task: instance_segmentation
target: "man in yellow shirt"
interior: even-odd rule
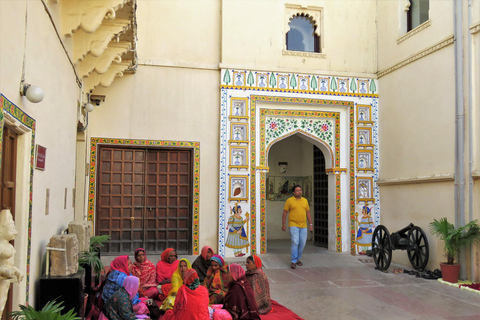
[[[287,199],[284,207],[282,219],[282,230],[286,232],[286,218],[288,213],[288,223],[291,239],[291,268],[295,269],[297,265],[302,266],[303,264],[300,259],[306,244],[307,236],[307,219],[309,226],[309,230],[313,232],[313,225],[311,220],[310,209],[307,200],[302,197],[302,189],[300,185],[296,185],[292,188],[293,196]]]

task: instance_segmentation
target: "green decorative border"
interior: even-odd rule
[[[30,179],[29,202],[28,231],[27,261],[26,282],[26,302],[28,305],[29,299],[30,269],[31,247],[32,221],[32,210],[33,188],[34,157],[35,145],[35,131],[36,121],[22,110],[10,101],[2,94],[0,94],[0,103],[2,111],[0,113],[1,114],[0,121],[0,166],[1,164],[2,146],[1,141],[3,141],[3,126],[4,122],[3,111],[7,112],[27,127],[32,130],[32,138],[30,160]]]
[[[310,104],[349,107],[350,113],[350,163],[354,162],[353,140],[354,136],[353,120],[354,114],[354,103],[349,101],[342,101],[304,98],[250,95],[250,115],[251,133],[250,137],[251,149],[251,175],[252,187],[250,199],[251,203],[251,246],[252,254],[256,254],[256,192],[255,188],[256,174],[256,102],[258,101],[297,104]],[[340,138],[339,113],[335,112],[318,112],[310,111],[278,110],[262,109],[260,113],[260,153],[260,166],[265,168],[265,156],[268,150],[264,147],[265,141],[265,124],[264,119],[266,114],[270,112],[274,114],[284,114],[290,116],[297,116],[324,117],[328,116],[336,119],[335,140],[335,166],[339,168],[340,158]],[[265,201],[266,197],[265,190],[265,172],[260,172],[260,199],[261,253],[266,253]],[[337,252],[341,252],[341,243],[342,239],[341,230],[341,202],[340,175],[336,174],[336,248]],[[354,185],[351,181],[350,186],[350,194],[355,194]],[[312,138],[319,139],[309,134]],[[351,175],[355,173],[351,171]]]
[[[92,137],[91,140],[90,176],[89,184],[88,211],[88,220],[94,222],[95,199],[96,163],[97,155],[96,153],[98,144],[115,145],[138,146],[166,147],[189,148],[194,148],[194,177],[193,186],[194,190],[193,199],[193,252],[194,256],[199,254],[199,200],[200,178],[200,142],[183,141],[153,140],[138,140],[124,139],[102,138],[96,138]]]

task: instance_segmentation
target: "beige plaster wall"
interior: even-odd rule
[[[35,293],[38,289],[38,283],[42,270],[42,263],[45,247],[51,236],[65,229],[74,216],[72,202],[75,179],[75,145],[77,110],[77,101],[79,91],[72,68],[60,44],[49,19],[40,1],[23,1],[0,1],[0,32],[2,39],[2,50],[0,50],[0,92],[27,114],[36,120],[35,135],[35,143],[47,147],[45,171],[34,170],[32,209],[32,222],[30,269],[30,288],[29,303],[35,305]],[[28,224],[30,164],[32,133],[28,132],[19,137],[19,143],[17,153],[16,227],[19,232],[15,245],[17,252],[16,261],[25,274],[27,266]],[[45,94],[44,100],[36,105],[19,96],[19,90],[23,63],[25,68],[25,78],[27,82],[41,87]],[[19,285],[14,285],[14,306],[26,301],[26,280]],[[46,188],[50,189],[49,214],[46,216]],[[67,189],[66,208],[65,205],[65,189]],[[27,29],[24,28],[27,15]]]
[[[88,131],[91,137],[99,137],[152,140],[200,141],[200,219],[199,242],[200,248],[204,245],[210,245],[216,250],[218,239],[218,219],[219,143],[219,120],[220,116],[219,107],[219,73],[207,70],[163,67],[148,67],[140,66],[134,76],[126,75],[116,81],[107,89],[97,89],[96,94],[108,94],[105,101],[90,114]]]
[[[349,1],[347,6],[343,1],[310,0],[304,1],[269,0],[261,1],[248,1],[222,1],[222,66],[229,68],[243,68],[268,71],[285,70],[300,72],[334,71],[338,74],[346,73],[350,75],[363,73],[374,74],[377,69],[376,32],[376,1]],[[322,50],[326,58],[315,58],[296,56],[282,56],[282,50],[286,49],[285,36],[285,26],[288,18],[285,13],[286,4],[302,6],[307,9],[314,7],[321,8],[323,12],[323,21],[319,22],[324,25],[323,42],[324,46]]]
[[[278,142],[273,145],[270,149],[268,156],[269,173],[266,175],[279,176],[313,176],[313,149],[312,144],[298,136],[294,135]],[[282,239],[290,239],[289,233],[281,231],[283,209],[285,201],[270,201],[266,200],[266,207],[267,235],[267,240]],[[278,162],[288,162],[287,173],[280,173],[279,170]],[[312,204],[310,202],[312,220],[314,215]]]

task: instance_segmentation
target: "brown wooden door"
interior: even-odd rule
[[[101,147],[99,155],[97,206],[97,221],[96,234],[111,234],[111,242],[105,246],[103,251],[108,254],[131,253],[138,247],[143,247],[150,253],[160,253],[166,248],[171,247],[176,249],[179,254],[191,254],[192,180],[191,170],[192,163],[190,150],[151,149],[141,149],[114,147]]]
[[[17,134],[5,126],[3,129],[3,136],[1,148],[2,156],[0,174],[0,210],[7,209],[9,208],[15,221],[15,192],[16,170],[17,140]],[[10,288],[3,315],[0,315],[2,320],[7,320],[7,316],[12,310],[12,289],[13,285],[10,285]]]

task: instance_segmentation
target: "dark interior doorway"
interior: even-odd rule
[[[324,155],[320,149],[314,145],[313,147],[314,161],[314,166],[313,170],[314,180],[313,178],[314,190],[314,245],[321,247],[328,247],[328,178],[325,169],[325,160]]]

